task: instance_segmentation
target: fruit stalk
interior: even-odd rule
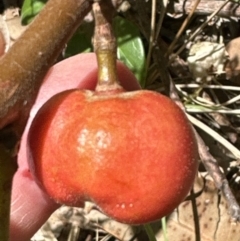
[[[101,2],[96,1],[92,6],[95,20],[95,28],[93,42],[94,50],[96,54],[97,58],[98,66],[98,82],[96,87],[96,91],[113,90],[121,88],[119,84],[117,73],[116,63],[117,55],[117,45],[116,40],[112,26],[112,22],[114,15],[115,11],[113,6],[110,0],[105,1],[99,1]]]

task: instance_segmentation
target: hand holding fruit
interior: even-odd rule
[[[31,122],[39,108],[52,96],[60,91],[77,87],[81,89],[94,89],[97,78],[97,66],[95,54],[81,54],[65,60],[57,64],[50,69],[40,90],[36,102],[31,111],[30,117],[22,139],[18,157],[19,168],[14,178],[11,212],[11,241],[19,240],[24,241],[30,240],[33,234],[40,228],[50,215],[58,206],[38,187],[30,174],[28,164],[26,152],[26,138]],[[139,87],[134,77],[128,69],[123,65],[119,63],[118,66],[119,76],[129,80],[129,82],[124,84],[125,88],[131,90],[140,88]],[[69,77],[76,81],[68,81]],[[71,70],[78,70],[77,73]]]
[[[108,19],[108,5],[104,3],[100,5],[97,1],[93,6],[95,17],[95,28],[94,47],[98,60],[98,83],[94,91],[74,89],[62,92],[54,96],[41,107],[32,122],[28,135],[28,151],[30,168],[38,183],[49,196],[59,203],[75,206],[82,206],[85,201],[92,201],[107,215],[121,222],[132,224],[141,224],[157,220],[173,211],[187,195],[194,180],[198,165],[198,156],[197,147],[192,128],[182,110],[169,98],[151,91],[138,91],[126,92],[118,82],[118,75],[116,71],[116,50],[115,40],[111,28],[111,19]],[[75,82],[76,76],[68,81]]]
[[[47,194],[57,202],[75,206],[82,206],[84,201],[89,200],[95,202],[102,211],[111,217],[121,222],[136,224],[151,222],[168,214],[182,202],[192,186],[198,165],[197,147],[191,127],[185,115],[175,103],[165,96],[149,91],[139,91],[127,92],[119,86],[98,90],[98,84],[95,91],[84,91],[76,89],[66,91],[54,96],[40,109],[31,125],[28,138],[30,167],[37,181]]]

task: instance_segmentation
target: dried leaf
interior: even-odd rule
[[[226,65],[225,69],[227,78],[232,80],[236,83],[240,84],[240,56],[239,52],[240,44],[240,37],[239,37],[232,40],[227,44],[226,49],[229,55],[229,60]]]
[[[194,206],[191,200],[186,201],[182,203],[176,211],[169,217],[167,225],[167,235],[169,240],[182,241],[192,241],[196,240],[207,241],[239,241],[240,233],[240,224],[231,222],[231,220],[227,210],[227,205],[225,200],[222,195],[218,193],[218,189],[214,185],[213,181],[209,178],[198,177],[195,182],[194,189],[195,194],[199,194],[194,200],[196,207],[196,213],[195,217],[193,212]],[[157,241],[164,241],[163,234],[161,230],[157,235]],[[196,233],[195,226],[199,232],[200,236],[199,240],[196,237]]]
[[[224,44],[221,44],[209,42],[205,41],[207,42],[199,42],[195,44],[193,44],[190,50],[187,60],[189,67],[190,71],[197,80],[200,79],[200,80],[208,77],[209,75],[214,74],[222,74],[224,71],[224,65],[227,59],[227,55]]]

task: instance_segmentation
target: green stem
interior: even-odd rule
[[[104,86],[109,85],[111,86],[118,82],[118,79],[116,65],[116,55],[115,57],[111,50],[98,50],[96,51],[98,66],[99,71],[98,74],[98,86]]]
[[[97,57],[98,65],[98,83],[95,91],[99,91],[120,89],[117,72],[116,64],[117,56],[116,51],[117,53],[117,45],[112,26],[112,22],[115,11],[114,7],[112,5],[111,1],[107,0],[93,3],[93,11],[95,19],[95,29],[93,41],[94,49]]]
[[[157,240],[154,233],[152,228],[150,224],[145,224],[144,227],[147,234],[149,238],[149,241],[157,241]]]
[[[161,220],[162,228],[164,237],[164,241],[168,241],[167,230],[167,226],[166,217],[163,217]]]

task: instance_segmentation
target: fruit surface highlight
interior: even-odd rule
[[[87,200],[92,201],[106,214],[112,218],[124,223],[139,224],[150,222],[158,219],[172,212],[184,199],[192,186],[198,166],[198,159],[197,146],[192,129],[184,113],[172,100],[160,94],[154,92],[143,90],[127,92],[123,90],[111,91],[95,91],[74,89],[62,92],[52,97],[39,111],[33,121],[29,131],[28,142],[29,165],[31,170],[40,186],[44,189],[47,194],[57,202],[72,206],[82,206],[83,202]]]

